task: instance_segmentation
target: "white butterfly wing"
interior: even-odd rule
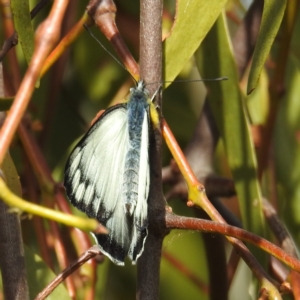
[[[133,265],[142,254],[147,234],[148,218],[148,206],[147,202],[148,198],[150,182],[149,155],[148,145],[149,143],[149,123],[148,114],[146,110],[145,110],[143,123],[142,128],[142,134],[140,154],[139,178],[138,189],[138,197],[134,213],[133,220],[133,224],[134,224],[132,240],[128,254],[133,263]]]
[[[124,170],[125,158],[129,145],[126,105],[120,105],[107,111],[100,117],[74,149],[70,156],[66,166],[64,183],[68,197],[73,205],[85,213],[90,217],[95,218],[108,228],[109,235],[95,235],[102,251],[114,262],[120,265],[124,264],[124,258],[128,253],[131,242],[132,231],[131,224],[125,214],[121,196],[121,192]]]

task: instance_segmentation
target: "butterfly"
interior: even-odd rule
[[[148,215],[148,198],[150,181],[149,160],[150,105],[152,101],[143,81],[139,81],[135,87],[131,88],[128,102],[111,107],[100,116],[71,152],[65,168],[64,179],[64,184],[67,196],[72,204],[92,218],[96,219],[108,229],[108,234],[94,234],[95,239],[104,254],[112,260],[116,265],[124,265],[124,260],[127,255],[134,265],[142,253],[147,235]]]

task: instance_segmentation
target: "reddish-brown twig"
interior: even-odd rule
[[[112,0],[91,0],[87,7],[87,11],[90,16],[94,21],[97,26],[110,42],[121,59],[122,62],[130,74],[137,80],[139,79],[139,68],[123,40],[115,23],[115,19],[116,7]]]
[[[300,261],[288,254],[283,250],[265,239],[245,230],[226,224],[202,219],[191,218],[179,216],[166,212],[166,222],[167,226],[171,229],[201,230],[201,232],[214,233],[218,233],[222,234],[226,236],[231,236],[243,241],[251,243],[277,258],[283,262],[296,271],[300,272]]]

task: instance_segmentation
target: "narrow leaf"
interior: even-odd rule
[[[33,27],[31,21],[30,13],[29,4],[28,0],[11,0],[11,6],[15,27],[18,34],[18,38],[20,42],[27,63],[28,65],[33,54],[34,48],[34,32]]]
[[[205,0],[182,0],[177,2],[177,12],[173,27],[169,36],[164,43],[164,55],[165,59],[164,64],[165,76],[165,80],[172,81],[180,72],[194,53],[221,12],[227,1],[225,0],[213,0],[209,1]]]
[[[257,42],[254,52],[253,56],[253,60],[249,76],[248,84],[247,89],[247,94],[249,94],[255,89],[259,79],[261,72],[271,48],[272,45],[277,34],[284,15],[285,10],[287,2],[286,0],[277,1],[271,0],[264,0],[264,8],[261,23],[260,30]]]
[[[222,82],[206,82],[209,89],[209,102],[211,107],[221,136],[224,144],[229,164],[232,172],[239,201],[244,228],[264,237],[265,225],[262,210],[261,193],[258,180],[256,174],[257,168],[255,154],[248,121],[245,112],[239,85],[238,77],[229,42],[229,37],[226,28],[224,17],[221,15],[207,36],[202,45],[201,50],[196,52],[196,57],[199,68],[203,77],[211,78],[222,76],[227,76],[230,80]]]

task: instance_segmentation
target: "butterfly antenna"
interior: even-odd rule
[[[171,81],[155,82],[147,83],[147,85],[155,84],[159,83],[160,85],[158,89],[159,89],[166,83],[182,83],[199,82],[216,81],[221,81],[228,80],[228,77],[218,77],[220,78],[215,78],[199,79],[189,80],[191,79],[185,80],[177,80]]]
[[[220,78],[215,78],[199,79],[189,80],[191,79],[185,80],[184,79],[182,80],[166,81],[165,81],[161,84],[166,83],[172,83],[174,82],[179,83],[196,82],[202,82],[217,81],[221,81],[228,80],[228,77],[218,77]]]
[[[124,69],[129,73],[135,82],[136,84],[136,81],[127,69],[113,54],[108,50],[106,48],[100,41],[91,31],[86,24],[83,24],[83,25],[86,30],[98,43],[116,62]]]

